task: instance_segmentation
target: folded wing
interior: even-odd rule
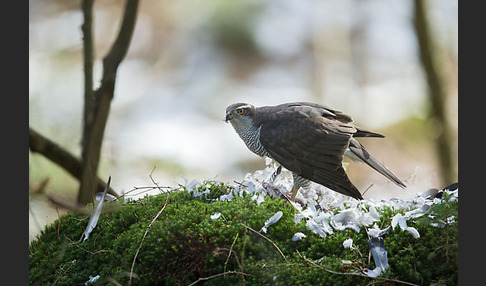
[[[362,200],[361,194],[348,178],[342,165],[343,156],[349,144],[350,139],[356,131],[349,116],[321,106],[297,105],[271,112],[272,116],[262,126],[260,136],[260,142],[272,157],[286,168],[302,177],[327,187],[335,191]]]

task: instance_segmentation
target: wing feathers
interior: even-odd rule
[[[362,198],[360,193],[347,176],[342,166],[343,156],[348,146],[349,140],[356,129],[350,122],[350,118],[342,113],[336,114],[321,108],[292,106],[291,108],[281,109],[265,112],[269,117],[265,119],[260,132],[260,142],[268,153],[278,162],[286,168],[302,177],[320,184],[338,192],[358,199]],[[339,116],[343,121],[336,120]]]
[[[360,160],[364,162],[381,174],[397,185],[403,188],[407,186],[400,180],[388,169],[384,165],[379,162],[365,150],[365,149],[356,139],[352,138],[350,142],[349,148],[353,154],[357,156]]]
[[[257,108],[255,119],[256,126],[261,126],[260,137],[260,142],[268,153],[278,162],[287,169],[302,177],[327,187],[335,191],[362,200],[361,194],[349,179],[342,165],[343,156],[348,148],[353,153],[361,160],[400,186],[406,186],[387,169],[370,155],[354,137],[384,137],[383,135],[353,126],[351,117],[339,111],[331,109],[321,105],[310,103],[297,102],[295,103]]]
[[[373,132],[360,128],[356,127],[357,131],[356,132],[353,136],[354,137],[372,137],[385,138],[385,136],[381,134]]]

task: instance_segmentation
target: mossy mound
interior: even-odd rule
[[[389,267],[382,275],[375,279],[361,275],[363,268],[375,269],[374,261],[369,254],[367,233],[362,230],[358,233],[353,230],[336,231],[324,238],[311,232],[302,220],[296,225],[294,221],[295,208],[285,200],[267,197],[259,206],[248,196],[235,197],[232,201],[214,201],[218,196],[231,192],[232,186],[207,181],[203,187],[211,192],[197,199],[188,191],[176,191],[125,203],[105,203],[113,210],[104,212],[87,241],[78,242],[86,227],[89,217],[72,213],[61,217],[60,221],[48,226],[29,247],[29,279],[31,285],[84,285],[90,276],[100,276],[95,285],[119,284],[127,285],[135,255],[149,224],[167,201],[165,208],[148,230],[133,268],[133,285],[188,285],[197,281],[209,285],[333,285],[401,284],[397,280],[424,285],[438,282],[442,285],[456,285],[458,281],[457,252],[457,201],[448,201],[446,197],[440,204],[433,204],[430,214],[408,221],[408,225],[416,228],[422,237],[416,239],[408,232],[395,228],[384,235]],[[251,230],[260,230],[266,220],[280,210],[284,213],[279,221],[268,228],[268,232],[260,235]],[[393,216],[404,210],[379,209],[382,219],[377,226],[389,225]],[[307,237],[299,241],[291,241],[295,232],[303,232]],[[343,248],[343,240],[353,238],[353,248]],[[223,214],[217,220],[210,217],[215,213]]]

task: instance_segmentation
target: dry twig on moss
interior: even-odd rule
[[[212,279],[217,277],[226,275],[231,274],[233,274],[245,276],[253,276],[251,275],[243,272],[237,271],[229,271],[221,273],[206,277],[201,277],[197,280],[187,286],[191,286],[196,284],[200,282],[200,281],[204,281]]]
[[[147,236],[148,232],[153,224],[157,219],[166,207],[171,193],[167,191],[167,196],[165,202],[163,206],[152,220],[148,226],[147,227],[141,241],[133,259],[130,272],[128,285],[132,285],[133,271],[134,267],[137,257],[142,246],[145,238]],[[160,189],[162,188],[153,180],[152,173],[151,172],[150,177],[153,183]]]
[[[288,262],[285,256],[278,246],[271,240],[264,235],[248,226],[242,223],[241,224],[241,225],[262,237],[274,245],[274,246],[278,251],[281,255],[285,261],[286,262]]]
[[[412,283],[395,279],[380,277],[373,277],[365,275],[365,274],[353,272],[345,273],[347,272],[339,272],[328,269],[325,267],[321,265],[319,265],[303,256],[298,250],[296,250],[300,257],[305,261],[313,265],[313,266],[323,270],[329,273],[338,275],[357,276],[365,278],[367,278],[379,280],[393,282],[402,284],[406,285],[419,286],[416,284]]]

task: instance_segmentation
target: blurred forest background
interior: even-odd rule
[[[153,185],[150,176],[162,186],[176,187],[186,180],[212,178],[230,182],[243,180],[246,173],[264,168],[264,160],[249,152],[231,126],[222,121],[226,106],[235,102],[248,102],[257,106],[296,101],[317,102],[350,114],[358,126],[384,134],[386,139],[365,139],[361,141],[371,153],[407,184],[407,191],[398,188],[367,166],[350,163],[347,169],[351,179],[362,192],[373,183],[364,198],[410,197],[429,188],[440,188],[457,181],[458,75],[458,3],[454,0],[395,0],[389,1],[367,0],[241,0],[235,1],[213,0],[199,1],[179,0],[175,1],[140,1],[135,28],[127,54],[118,69],[114,94],[103,140],[98,175],[103,181],[112,176],[111,187],[119,194],[141,187]],[[81,1],[29,1],[29,126],[80,159],[82,149],[84,91],[82,15]],[[46,198],[46,194],[64,201],[77,201],[79,181],[40,154],[29,151],[29,240],[64,211]],[[93,86],[99,86],[102,73],[102,59],[113,43],[121,24],[124,2],[111,0],[94,1],[93,14]],[[432,72],[438,73],[443,103],[443,120],[434,112],[433,81],[424,64],[430,55],[437,61]],[[424,15],[430,28],[428,53],[424,55],[419,40],[422,35],[416,23],[417,3],[424,4]],[[445,135],[448,146],[445,155],[437,141]]]

